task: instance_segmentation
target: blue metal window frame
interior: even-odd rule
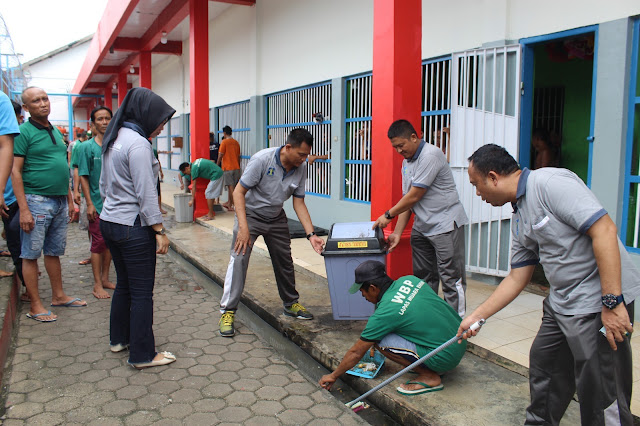
[[[533,46],[539,43],[594,32],[594,50],[591,103],[589,136],[586,138],[589,142],[587,186],[591,187],[593,157],[593,150],[595,115],[597,72],[598,44],[598,34],[599,28],[598,24],[584,27],[538,36],[520,39],[519,43],[523,46],[522,59],[522,73],[521,80],[524,86],[524,92],[521,96],[520,122],[519,163],[522,167],[530,167],[531,161],[530,155],[533,103],[533,89],[534,77],[533,73],[534,63],[534,57]]]
[[[422,61],[421,66],[427,65],[432,63],[441,62],[448,60],[453,61],[453,55],[446,55],[428,59]],[[429,116],[442,115],[451,115],[451,109],[445,109],[443,110],[421,111],[421,117]],[[450,90],[449,91],[449,96],[451,96],[451,80],[449,83]],[[424,74],[422,77],[424,85]],[[453,64],[450,65],[453,66]]]
[[[344,146],[344,161],[342,165],[342,176],[346,176],[346,169],[348,164],[363,164],[372,165],[372,160],[347,160],[346,157],[347,149],[346,136],[346,124],[343,130],[345,134],[341,135],[341,140],[345,141]],[[344,103],[343,107],[345,124],[348,123],[367,122],[372,120],[372,116],[349,118],[347,116],[347,111],[348,97],[344,95]],[[343,93],[347,93],[348,82],[360,78],[372,76],[372,72],[365,72],[345,78],[343,85]],[[345,201],[362,204],[371,205],[370,201],[357,200],[346,196],[347,191],[346,188],[346,181],[342,181],[342,197]]]
[[[242,100],[244,101],[240,101],[227,104],[216,107],[215,108],[215,112],[216,116],[218,119],[217,121],[219,122],[219,109],[242,104],[249,104],[250,100]],[[251,131],[251,127],[246,127],[248,128],[243,128],[233,129],[233,132],[240,132]],[[247,155],[242,155],[241,153],[241,159],[250,159],[251,156]],[[224,132],[221,130],[216,130],[216,134],[220,134]]]
[[[330,80],[307,85],[268,94],[264,96],[265,126],[265,142],[264,147],[269,148],[269,129],[276,128],[296,127],[314,125],[319,125],[321,123],[311,122],[306,122],[290,123],[278,125],[268,125],[269,109],[269,99],[274,96],[297,92],[300,91],[317,87],[326,86],[331,86],[332,82]],[[330,199],[330,195],[315,193],[316,192],[305,191],[305,194],[316,196],[318,197]],[[317,162],[331,163],[331,159],[324,160],[322,159],[316,159]],[[324,120],[321,124],[332,124],[332,120]]]
[[[628,115],[625,168],[625,174],[623,198],[623,207],[622,222],[620,227],[621,231],[621,239],[628,251],[633,253],[640,254],[640,248],[631,247],[626,245],[627,233],[628,229],[627,225],[629,210],[630,187],[634,183],[640,184],[640,175],[631,175],[631,162],[633,150],[634,120],[636,106],[640,104],[640,96],[637,96],[637,85],[640,42],[640,19],[635,19],[633,26],[631,65],[629,92]],[[636,200],[636,209],[640,207]]]

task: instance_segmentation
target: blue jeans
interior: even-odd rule
[[[31,194],[26,194],[27,203],[35,224],[34,228],[28,233],[22,230],[20,231],[21,237],[21,258],[26,259],[38,259],[43,251],[46,256],[61,256],[65,254],[67,228],[69,219],[68,214],[68,202],[66,196],[54,196],[50,197],[46,196]]]
[[[139,216],[132,227],[101,220],[100,227],[105,242],[111,253],[117,274],[117,283],[112,300],[110,318],[110,345],[129,344],[129,363],[141,363],[150,361],[156,356],[155,343],[153,332],[153,293],[155,278],[156,256],[156,239],[151,227],[147,226],[142,227]]]

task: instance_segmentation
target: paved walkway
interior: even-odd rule
[[[272,348],[240,322],[234,339],[222,338],[217,334],[218,300],[195,282],[185,270],[168,256],[158,256],[154,302],[154,326],[157,349],[172,351],[178,359],[171,365],[138,371],[126,365],[128,352],[114,354],[109,351],[109,301],[99,301],[92,296],[92,276],[90,266],[79,266],[78,261],[86,257],[89,247],[85,233],[73,223],[68,230],[67,255],[62,258],[63,280],[67,294],[86,299],[90,305],[85,308],[54,308],[59,321],[44,324],[26,318],[29,306],[24,303],[19,312],[14,355],[6,369],[7,398],[4,425],[54,425],[58,424],[109,425],[179,424],[202,425],[217,424],[272,425],[288,424],[347,425],[364,423],[360,418],[304,377]],[[40,285],[40,293],[46,303],[50,303],[51,290],[45,273]]]

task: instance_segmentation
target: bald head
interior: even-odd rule
[[[35,120],[41,122],[45,125],[48,123],[48,117],[50,113],[50,102],[47,94],[43,89],[36,87],[29,87],[24,89],[22,93],[23,108],[28,111],[31,117]]]

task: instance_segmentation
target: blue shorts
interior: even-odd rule
[[[390,333],[383,338],[378,344],[379,348],[400,356],[412,363],[420,359],[417,353],[416,344],[394,333]],[[423,363],[423,366],[434,372],[439,373],[439,371],[429,364],[433,358]]]
[[[65,254],[67,229],[69,219],[68,212],[68,204],[66,196],[60,196],[50,197],[32,194],[26,194],[27,203],[35,224],[34,228],[28,233],[21,229],[20,233],[21,237],[21,258],[26,259],[38,259],[43,252],[45,256],[60,256]]]

